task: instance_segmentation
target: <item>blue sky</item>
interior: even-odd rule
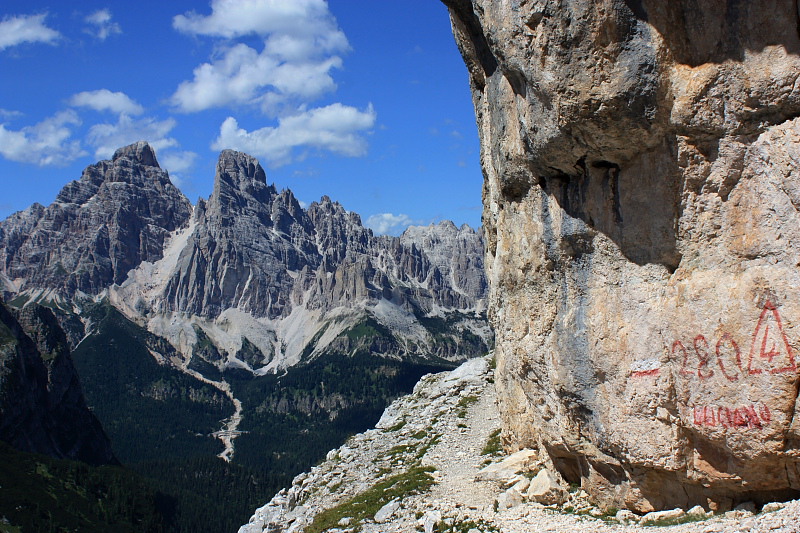
[[[397,234],[410,223],[426,224],[444,219],[480,226],[481,179],[479,148],[466,71],[453,40],[446,8],[436,0],[377,1],[323,0],[83,1],[3,0],[0,13],[0,219],[35,202],[49,204],[67,181],[78,179],[85,166],[110,157],[114,149],[143,138],[154,144],[160,162],[191,201],[210,195],[216,159],[221,148],[233,148],[257,156],[278,189],[289,188],[306,205],[326,194],[360,216],[375,231]]]

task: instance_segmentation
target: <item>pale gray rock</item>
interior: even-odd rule
[[[482,469],[476,477],[476,481],[493,481],[505,485],[515,482],[518,474],[531,471],[537,463],[539,459],[539,454],[535,450],[525,449],[509,455],[497,463],[493,463]]]
[[[701,506],[697,505],[686,511],[686,515],[692,518],[704,518],[709,515]]]
[[[50,206],[46,207],[36,204],[0,222],[0,272],[7,280],[6,293],[52,289],[51,297],[71,298],[78,291],[94,296],[114,283],[122,283],[130,271],[144,261],[152,261],[161,257],[164,243],[169,233],[187,224],[191,209],[190,203],[171,182],[167,173],[159,167],[154,151],[147,143],[141,142],[117,150],[112,158],[87,167],[80,179],[65,186]]]
[[[615,515],[615,519],[620,522],[624,524],[633,522],[637,522],[639,519],[638,515],[631,511],[626,509],[623,509],[618,511]]]
[[[697,505],[723,510],[741,501],[792,497],[800,491],[800,433],[797,347],[800,337],[800,151],[800,111],[798,11],[796,1],[750,2],[532,0],[443,0],[450,10],[454,35],[468,69],[482,146],[490,319],[495,329],[499,402],[510,449],[538,448],[567,481],[585,487],[600,508],[629,507],[641,512]]]
[[[500,494],[497,499],[497,504],[498,510],[503,510],[511,508],[521,504],[523,501],[523,496],[515,487],[511,487]]]
[[[434,511],[430,511],[425,514],[423,520],[423,527],[424,533],[434,533],[437,526],[442,519],[441,511],[435,510]]]
[[[362,225],[360,217],[326,196],[304,209],[289,190],[280,191],[266,182],[266,173],[254,157],[227,149],[220,154],[212,193],[208,200],[199,200],[194,210],[158,165],[152,148],[144,141],[118,150],[112,159],[87,167],[81,179],[66,186],[48,208],[37,204],[0,222],[0,288],[18,306],[30,301],[54,302],[65,310],[80,311],[71,299],[107,293],[110,302],[127,316],[169,340],[187,360],[195,357],[221,369],[230,364],[256,371],[276,371],[324,353],[368,353],[386,356],[459,360],[487,353],[493,340],[485,315],[487,285],[483,265],[483,236],[467,226],[458,228],[449,222],[409,229],[403,237],[377,236]],[[309,412],[319,409],[333,412],[343,407],[340,398],[328,397],[325,405],[267,405],[278,413],[291,409]],[[368,321],[368,335],[346,335],[347,330]],[[72,344],[84,337],[83,325],[69,329]]]
[[[685,511],[678,509],[667,510],[650,512],[641,517],[640,523],[644,525],[649,524],[651,525],[666,521],[679,519],[686,515]]]
[[[377,523],[383,523],[389,520],[400,507],[400,502],[397,500],[392,500],[383,506],[378,510],[374,516],[374,521]],[[350,525],[348,524],[339,524],[342,525]]]
[[[536,476],[531,481],[526,494],[527,498],[531,501],[546,505],[550,505],[563,503],[567,499],[568,495],[567,491],[562,487],[556,476],[545,468],[538,472]]]
[[[209,200],[200,204],[195,215],[196,228],[181,254],[177,268],[165,289],[164,300],[167,310],[178,310],[212,318],[229,308],[239,308],[257,317],[284,318],[299,304],[313,310],[328,311],[345,303],[390,300],[396,305],[428,314],[436,306],[452,309],[480,310],[487,290],[482,261],[482,238],[469,227],[457,228],[450,223],[424,228],[411,228],[403,238],[377,237],[362,224],[359,216],[326,197],[304,210],[289,190],[279,191],[267,184],[265,172],[256,159],[242,153],[226,150],[220,155],[213,192]],[[446,264],[439,256],[450,256],[451,262]],[[434,255],[440,264],[433,265],[429,257]]]

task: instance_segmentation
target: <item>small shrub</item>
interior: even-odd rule
[[[488,439],[486,444],[482,450],[480,455],[498,456],[502,454],[502,447],[500,435],[501,429],[497,429],[491,433]]]

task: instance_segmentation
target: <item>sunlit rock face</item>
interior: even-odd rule
[[[722,509],[740,501],[797,494],[800,489],[800,418],[797,414],[800,355],[800,117],[798,8],[795,2],[731,1],[443,0],[450,10],[454,33],[467,65],[482,145],[484,214],[491,320],[495,329],[499,394],[506,442],[511,448],[540,446],[567,481],[579,482],[604,506],[625,506],[642,511],[695,504]]]

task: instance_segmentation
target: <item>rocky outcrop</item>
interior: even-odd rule
[[[610,512],[592,505],[585,490],[565,486],[558,476],[547,469],[537,451],[521,450],[505,457],[498,451],[495,440],[500,427],[492,373],[488,360],[474,358],[452,372],[424,375],[411,394],[398,399],[388,407],[375,428],[353,436],[342,446],[329,452],[325,460],[295,477],[291,485],[278,493],[239,529],[239,533],[298,533],[305,530],[345,533],[405,533],[413,531],[529,533],[535,531],[591,531],[597,533],[652,533],[653,527],[678,524],[669,530],[684,533],[733,532],[795,532],[800,515],[800,501],[769,503],[760,508],[750,501],[726,513],[708,513],[698,506],[688,511],[673,509],[641,515],[628,510]]]
[[[0,439],[23,451],[47,454],[55,457],[81,460],[90,464],[103,464],[116,463],[109,441],[96,417],[87,408],[76,370],[73,365],[66,337],[49,309],[35,305],[29,306],[15,315],[0,302]]]
[[[154,261],[161,257],[165,238],[173,231],[185,225],[191,213],[191,204],[170,181],[168,174],[158,166],[153,149],[146,143],[140,142],[117,150],[112,158],[87,167],[78,181],[71,182],[61,190],[54,203],[47,207],[37,204],[0,222],[0,279],[5,278],[5,293],[20,293],[28,289],[40,292],[30,296],[39,298],[45,290],[49,299],[70,298],[78,291],[91,295],[97,294],[113,283],[123,283],[129,272],[143,261]]]
[[[800,197],[800,118],[798,10],[795,1],[750,2],[530,0],[505,2],[447,0],[455,36],[468,68],[481,139],[491,323],[495,326],[498,384],[505,440],[509,448],[539,447],[568,481],[581,484],[599,504],[645,511],[698,504],[708,508],[727,508],[741,500],[788,496],[800,490],[800,420],[798,413],[800,303]]]

